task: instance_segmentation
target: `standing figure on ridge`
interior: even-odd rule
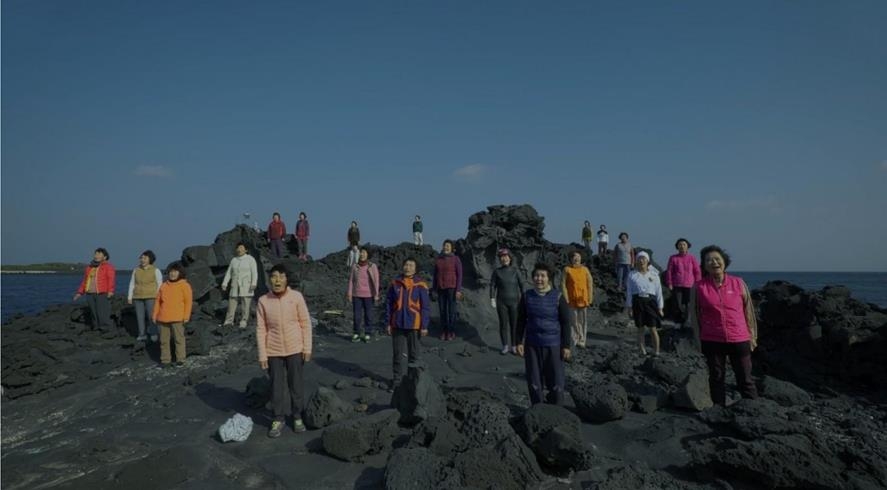
[[[111,329],[111,317],[110,298],[114,295],[116,276],[115,267],[109,262],[109,254],[105,248],[97,248],[94,252],[93,259],[84,272],[84,276],[76,294],[73,298],[75,302],[82,296],[86,296],[91,316],[92,328]]]
[[[738,390],[743,398],[758,398],[756,386],[752,377],[752,367],[751,354],[757,346],[758,332],[755,309],[747,286],[741,278],[725,273],[731,262],[729,255],[717,245],[710,245],[700,250],[700,258],[703,264],[702,279],[695,284],[691,294],[689,309],[689,321],[708,364],[711,399],[714,403],[723,407],[726,403],[725,381],[727,357],[729,358],[736,380]]]
[[[416,215],[412,224],[412,229],[414,241],[415,246],[423,246],[423,225],[420,215]]]
[[[387,332],[392,338],[393,352],[393,375],[392,384],[389,390],[393,392],[400,382],[407,368],[404,359],[410,364],[419,360],[419,336],[427,336],[430,319],[430,300],[428,286],[422,279],[416,276],[417,264],[416,259],[409,257],[402,262],[402,274],[396,277],[391,283],[387,291],[385,316]]]
[[[590,259],[592,257],[594,252],[593,247],[593,234],[592,227],[590,222],[586,220],[583,227],[581,231],[581,239]]]
[[[678,252],[669,258],[665,276],[666,287],[673,293],[676,310],[676,320],[683,329],[686,325],[690,296],[690,292],[694,284],[701,279],[701,272],[699,264],[694,256],[687,251],[691,248],[690,242],[684,238],[679,238],[674,245]]]
[[[272,254],[275,258],[280,259],[284,256],[285,248],[284,241],[286,237],[286,227],[279,213],[275,212],[272,217],[272,221],[268,224],[267,235]]]
[[[570,318],[572,331],[571,336],[571,346],[586,347],[587,327],[587,309],[593,304],[594,290],[593,280],[590,270],[582,264],[582,256],[579,251],[575,251],[570,254],[570,264],[564,268],[561,286],[561,292],[565,296],[570,309]]]
[[[352,221],[347,233],[346,239],[348,243],[349,255],[347,265],[350,268],[359,261],[359,256],[360,231],[356,221]]]
[[[637,335],[639,347],[642,354],[646,356],[645,339],[645,328],[650,328],[654,352],[654,356],[659,356],[660,350],[660,342],[658,332],[663,314],[664,303],[661,284],[658,273],[649,266],[650,260],[649,256],[646,252],[640,251],[635,258],[636,270],[631,272],[628,277],[628,284],[626,296],[626,313],[632,315],[637,329]]]
[[[597,233],[598,239],[598,255],[602,257],[608,253],[608,241],[609,239],[607,230],[605,225],[600,225],[599,229]]]
[[[365,248],[360,248],[358,260],[351,267],[347,290],[347,300],[353,305],[353,331],[352,342],[370,342],[372,331],[373,305],[380,300],[380,281],[379,270],[375,263],[369,261],[369,251]]]
[[[571,340],[569,313],[569,307],[563,295],[552,286],[553,268],[543,263],[536,263],[532,273],[534,287],[525,292],[518,308],[517,341],[517,354],[525,358],[525,372],[531,405],[544,402],[563,406],[564,400],[565,376],[564,362],[570,360],[571,356],[570,344]],[[548,396],[543,396],[546,389]]]
[[[443,242],[441,254],[436,258],[432,283],[438,297],[440,318],[442,329],[441,340],[455,340],[455,323],[457,315],[457,301],[462,299],[462,264],[460,258],[454,254],[454,242],[448,239]]]
[[[619,235],[619,242],[615,245],[614,250],[615,261],[617,277],[617,282],[620,291],[625,291],[628,276],[634,266],[634,259],[635,257],[633,248],[629,240],[629,235],[622,231]]]
[[[280,263],[271,268],[269,275],[270,291],[258,299],[256,336],[259,365],[263,370],[267,370],[271,379],[271,400],[273,419],[267,435],[271,438],[279,437],[285,424],[287,415],[293,417],[293,432],[305,432],[306,428],[302,420],[302,413],[304,397],[303,365],[311,360],[313,343],[311,320],[305,300],[301,293],[288,287],[287,269]]]
[[[516,353],[516,346],[518,342],[516,329],[518,308],[523,292],[523,281],[517,268],[513,264],[510,252],[507,248],[501,248],[497,253],[501,266],[494,271],[490,280],[490,291],[491,305],[497,312],[499,323],[500,338],[503,346],[500,354]]]
[[[304,212],[300,212],[298,221],[296,225],[295,236],[298,247],[298,257],[303,261],[307,261],[308,257],[308,242],[310,234],[310,229],[306,214]]]
[[[256,288],[258,279],[257,266],[255,259],[247,253],[245,244],[238,243],[235,250],[236,255],[230,262],[221,286],[222,290],[227,291],[230,282],[231,288],[229,294],[227,313],[223,326],[233,326],[238,301],[241,305],[241,319],[239,324],[240,328],[246,328],[249,319],[251,302]]]
[[[139,256],[139,265],[133,270],[128,290],[127,300],[128,304],[134,304],[135,308],[139,333],[137,339],[138,343],[146,341],[146,317],[148,321],[147,332],[152,342],[156,342],[158,338],[157,326],[153,320],[153,311],[156,296],[163,281],[162,273],[154,264],[157,258],[152,250],[146,250]]]

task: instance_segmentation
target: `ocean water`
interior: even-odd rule
[[[0,309],[3,323],[17,314],[33,315],[51,305],[70,302],[82,279],[82,275],[62,274],[3,274],[0,278]],[[730,272],[742,277],[753,290],[772,280],[786,280],[808,290],[818,290],[827,285],[842,285],[850,288],[853,296],[857,299],[887,308],[887,273],[800,272]],[[120,295],[126,294],[130,278],[130,271],[118,271],[116,292]]]

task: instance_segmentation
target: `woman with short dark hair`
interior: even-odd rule
[[[720,247],[711,244],[700,251],[700,257],[703,265],[702,279],[695,284],[690,296],[690,322],[708,365],[711,396],[713,403],[721,405],[726,405],[725,380],[726,359],[729,358],[736,379],[737,386],[743,398],[757,398],[757,392],[752,376],[751,352],[757,347],[757,324],[754,306],[747,286],[741,278],[725,273],[731,262],[730,256]]]
[[[154,303],[158,291],[163,282],[162,272],[154,264],[157,258],[152,250],[146,250],[139,256],[139,265],[133,270],[129,285],[127,303],[135,306],[138,328],[138,334],[137,341],[142,342],[146,341],[146,316],[148,321],[148,333],[152,342],[157,342],[157,327],[152,318]]]

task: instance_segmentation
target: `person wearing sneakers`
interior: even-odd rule
[[[423,280],[416,275],[417,263],[415,259],[411,257],[404,260],[402,264],[403,273],[392,280],[386,295],[386,305],[385,316],[387,333],[392,336],[393,346],[393,373],[392,384],[389,391],[393,391],[399,384],[407,368],[405,358],[409,364],[419,360],[419,336],[427,336],[430,317],[430,300],[428,286]]]
[[[708,367],[711,398],[714,404],[724,406],[726,402],[725,380],[728,357],[742,398],[757,398],[758,394],[752,374],[752,352],[757,348],[758,332],[755,307],[746,284],[740,277],[725,273],[731,262],[730,256],[718,245],[710,245],[700,250],[700,258],[703,264],[702,279],[695,284],[691,292],[688,321],[694,332]]]
[[[676,320],[683,329],[686,324],[690,293],[693,285],[701,279],[701,270],[699,264],[693,255],[687,252],[691,246],[690,242],[684,238],[679,238],[674,245],[679,252],[669,258],[665,276],[666,287],[671,291],[675,299],[674,303],[676,307]]]
[[[462,264],[460,258],[454,254],[454,242],[448,239],[443,242],[442,251],[435,261],[434,272],[432,283],[438,298],[440,318],[442,329],[441,340],[455,340],[455,322],[457,314],[457,300],[462,299]]]
[[[362,340],[366,343],[370,341],[372,332],[371,319],[373,315],[373,305],[380,300],[380,284],[378,266],[369,260],[369,251],[365,248],[360,248],[357,262],[351,268],[347,289],[347,301],[352,304],[353,312],[353,333],[352,342],[358,342]]]
[[[281,264],[271,267],[269,278],[271,291],[259,298],[257,308],[257,319],[256,336],[259,366],[270,373],[272,397],[271,401],[273,417],[267,437],[275,438],[280,436],[287,416],[293,416],[293,431],[303,433],[306,429],[302,419],[304,393],[303,370],[304,363],[310,362],[312,354],[312,326],[307,306],[302,294],[288,287],[287,269]]]
[[[500,248],[497,254],[501,266],[494,271],[490,280],[490,291],[491,305],[497,312],[499,323],[500,338],[503,346],[500,354],[504,355],[510,352],[515,353],[515,346],[517,342],[516,331],[518,306],[523,292],[523,281],[517,267],[513,266],[510,251],[506,248]]]
[[[235,256],[230,262],[221,286],[222,290],[227,291],[230,282],[231,288],[229,294],[228,308],[223,326],[233,326],[238,302],[241,306],[241,313],[240,328],[246,328],[249,319],[251,302],[256,288],[258,279],[257,266],[255,259],[248,254],[244,243],[237,243],[235,251]]]
[[[176,366],[183,367],[186,356],[185,325],[190,321],[193,298],[192,288],[185,278],[183,266],[178,262],[173,262],[167,269],[168,280],[161,285],[156,297],[152,319],[160,328],[160,358],[162,367],[170,367],[172,361],[170,341],[172,336],[175,342]]]
[[[298,248],[298,258],[306,262],[308,258],[308,242],[310,234],[310,228],[306,213],[300,211],[299,218],[296,225],[295,236]]]
[[[267,231],[267,239],[268,239],[272,254],[275,258],[280,259],[284,256],[285,248],[284,241],[286,237],[286,226],[282,220],[281,216],[278,212],[274,212],[272,216],[272,221],[269,223]]]
[[[632,315],[637,331],[637,339],[641,353],[646,356],[645,339],[645,328],[650,328],[654,352],[654,356],[658,356],[660,352],[660,342],[658,332],[663,314],[664,303],[659,274],[649,267],[650,258],[646,251],[640,251],[635,258],[635,265],[636,269],[629,274],[626,297],[626,313]]]
[[[564,268],[561,286],[561,290],[565,297],[570,308],[572,346],[586,348],[587,326],[587,309],[592,305],[594,292],[592,275],[588,268],[582,264],[582,256],[579,251],[575,251],[570,254],[570,264]]]
[[[571,359],[570,338],[570,318],[569,307],[564,296],[552,284],[554,269],[547,264],[537,263],[533,269],[532,275],[534,287],[525,292],[518,309],[517,339],[517,354],[525,359],[525,371],[531,405],[535,405],[544,401],[551,404],[564,405],[565,373],[564,362]],[[545,389],[549,392],[543,397]]]
[[[97,248],[94,252],[93,260],[84,272],[84,276],[78,289],[73,298],[75,302],[85,294],[91,315],[92,329],[108,329],[112,328],[110,298],[114,295],[116,276],[115,268],[109,261],[110,257],[108,251],[104,248]]]
[[[137,342],[146,342],[146,317],[148,320],[147,332],[152,342],[157,342],[157,327],[152,318],[155,300],[160,287],[163,282],[162,273],[154,264],[157,258],[152,250],[146,250],[139,256],[139,264],[133,271],[129,285],[127,300],[128,304],[135,306],[138,328]]]

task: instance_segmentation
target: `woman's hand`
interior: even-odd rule
[[[525,352],[523,344],[519,344],[517,345],[516,346],[516,352],[518,356],[523,357]]]

